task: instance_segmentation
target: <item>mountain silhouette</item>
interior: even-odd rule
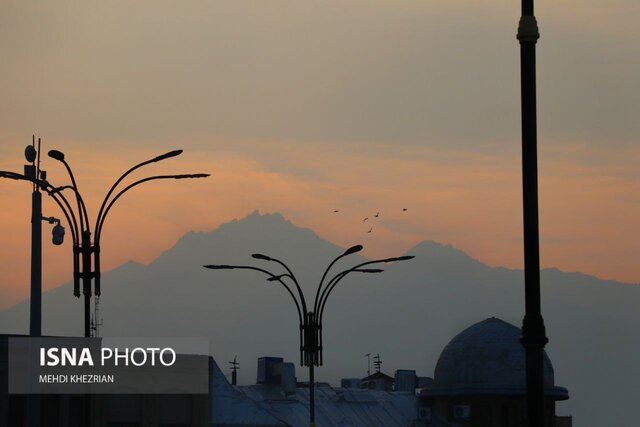
[[[205,336],[210,338],[211,354],[220,362],[237,356],[243,368],[239,373],[239,383],[254,383],[257,356],[280,356],[298,364],[298,327],[296,309],[283,287],[254,271],[207,270],[203,264],[241,264],[259,266],[280,273],[277,264],[251,258],[251,253],[263,253],[284,260],[299,278],[310,305],[318,282],[328,263],[344,251],[307,229],[297,227],[278,213],[261,214],[257,211],[242,219],[231,221],[210,232],[188,232],[150,264],[127,263],[103,275],[101,313],[104,320],[102,336]],[[406,252],[416,258],[402,263],[383,265],[383,274],[353,274],[344,279],[327,300],[324,322],[324,365],[317,370],[316,379],[337,385],[341,377],[364,377],[367,367],[366,353],[379,353],[383,360],[383,371],[391,373],[396,369],[416,369],[419,375],[431,377],[440,352],[457,333],[474,323],[493,315],[520,327],[524,311],[523,271],[486,265],[451,246],[426,240]],[[634,401],[640,394],[640,343],[636,326],[640,325],[640,287],[577,273],[567,273],[547,268],[541,275],[543,313],[550,341],[546,348],[555,368],[556,384],[568,388],[571,399],[558,405],[558,414],[573,414],[576,425],[635,426]],[[71,282],[43,294],[43,335],[83,335],[82,301],[73,297]],[[0,325],[2,333],[28,333],[28,300],[0,312]],[[355,254],[346,258],[334,271],[340,271],[366,259]],[[306,379],[308,373],[297,365],[298,380]]]

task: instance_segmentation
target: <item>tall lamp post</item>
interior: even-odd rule
[[[340,259],[363,249],[361,245],[351,247],[332,261],[324,272],[317,288],[312,308],[308,306],[298,281],[291,269],[281,260],[261,254],[252,254],[253,259],[275,262],[285,269],[286,273],[277,275],[265,269],[257,267],[244,265],[205,265],[204,268],[215,269],[242,269],[258,271],[267,275],[270,282],[278,282],[284,287],[293,300],[297,310],[299,325],[300,355],[300,365],[309,367],[309,386],[310,426],[315,426],[315,400],[314,391],[315,387],[314,372],[314,367],[322,365],[323,358],[322,353],[323,349],[322,342],[322,323],[325,306],[329,295],[339,282],[350,273],[381,273],[382,269],[362,268],[369,265],[383,263],[389,263],[408,260],[414,258],[413,256],[405,256],[367,261],[335,274],[330,280],[326,281],[327,276],[333,265]],[[285,282],[284,278],[295,285],[296,292]]]
[[[124,173],[112,186],[102,202],[93,231],[93,243],[91,240],[92,232],[86,207],[82,196],[78,189],[73,173],[62,152],[55,150],[50,150],[48,156],[64,164],[72,184],[56,187],[47,181],[45,176],[34,176],[5,171],[0,171],[0,178],[30,181],[39,189],[47,193],[56,203],[62,211],[69,226],[73,242],[74,296],[80,297],[80,283],[82,279],[82,293],[84,297],[84,337],[90,337],[90,300],[92,295],[91,280],[95,280],[94,292],[96,296],[101,296],[100,277],[100,239],[106,216],[116,201],[129,190],[143,183],[155,180],[201,178],[208,177],[210,174],[191,174],[159,175],[147,177],[133,182],[114,194],[120,183],[132,172],[148,164],[157,162],[180,155],[183,150],[175,150],[137,164]],[[76,206],[73,206],[63,192],[68,189],[72,191]]]
[[[525,315],[523,321],[521,343],[525,347],[526,359],[527,405],[529,427],[543,427],[545,415],[543,357],[544,347],[548,341],[541,312],[538,211],[537,154],[536,82],[535,46],[539,36],[533,0],[522,0],[522,8],[517,35],[520,45],[521,75],[522,163],[523,187],[524,258],[525,274]]]

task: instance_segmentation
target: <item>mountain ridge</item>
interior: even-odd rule
[[[185,245],[191,244],[220,236],[233,231],[240,225],[251,224],[257,224],[256,220],[266,220],[272,224],[290,226],[320,240],[325,240],[311,229],[297,226],[278,212],[269,212],[261,214],[258,208],[243,218],[235,218],[211,230],[203,231],[189,231],[179,237],[173,245],[159,254],[156,258],[145,264],[131,259],[102,274],[107,274],[125,269],[137,267],[149,267],[162,262],[164,256],[180,249]],[[404,255],[417,254],[424,255],[422,251],[440,256],[446,253],[456,255],[459,260],[463,260],[487,269],[502,270],[524,274],[523,269],[488,265],[449,243],[444,243],[428,239],[416,244],[402,254]],[[592,274],[578,271],[566,271],[556,267],[546,267],[541,269],[541,273],[549,274],[556,273],[568,275],[576,275],[586,278],[606,282],[611,284],[635,286],[637,284],[602,278]],[[67,281],[43,292],[43,294],[64,287],[72,286],[72,281]],[[28,304],[30,298],[25,298],[5,308],[0,311],[11,309],[19,305]],[[339,246],[327,241],[338,249]],[[265,225],[263,221],[260,225]]]
[[[325,265],[345,250],[319,237],[311,230],[297,227],[280,214],[261,214],[256,211],[208,232],[186,233],[168,250],[146,266],[132,261],[103,274],[101,309],[104,319],[103,336],[200,336],[210,338],[211,354],[218,360],[230,360],[237,354],[248,368],[241,371],[240,382],[253,382],[254,364],[258,356],[277,355],[298,362],[298,330],[296,310],[287,292],[256,271],[207,270],[203,264],[249,264],[280,272],[278,264],[251,258],[252,253],[261,252],[286,261],[297,275],[307,298],[311,299]],[[524,313],[523,270],[488,266],[450,245],[425,240],[405,252],[417,256],[409,261],[382,265],[383,274],[350,274],[333,291],[327,303],[323,325],[325,366],[318,370],[318,378],[336,384],[341,377],[351,377],[364,369],[361,355],[373,351],[385,357],[384,370],[416,369],[420,375],[431,376],[440,352],[455,335],[472,324],[493,315],[519,327]],[[545,347],[554,365],[557,385],[568,387],[572,399],[559,405],[559,413],[574,413],[576,424],[607,425],[608,415],[617,411],[620,426],[635,426],[633,411],[621,412],[625,396],[636,396],[640,376],[635,361],[640,359],[640,341],[631,325],[640,325],[640,287],[550,268],[541,272],[543,314],[550,343]],[[43,333],[50,335],[82,335],[82,303],[72,296],[70,282],[43,294]],[[28,300],[0,312],[1,333],[28,331]],[[336,273],[367,259],[355,253],[336,264]],[[605,389],[616,389],[618,393],[601,393]],[[299,378],[304,378],[307,371],[299,370]]]

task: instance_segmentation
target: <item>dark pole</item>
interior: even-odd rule
[[[536,20],[534,14],[533,0],[522,0],[522,14],[519,24],[517,37],[520,43],[521,71],[521,100],[522,146],[523,200],[525,291],[525,315],[523,321],[521,343],[525,347],[526,359],[527,401],[528,427],[544,427],[544,383],[543,356],[544,346],[548,341],[541,312],[538,209],[537,158],[536,85],[536,70],[535,47],[539,34]]]
[[[31,229],[31,266],[30,289],[30,336],[36,337],[41,336],[41,304],[42,282],[42,199],[39,185],[36,183],[41,179],[40,164],[40,138],[38,138],[38,145],[36,150],[35,138],[35,134],[32,138],[32,144],[25,149],[25,157],[31,164],[24,167],[26,177],[31,180],[33,185],[32,198]]]
[[[92,291],[91,286],[91,251],[90,232],[86,230],[82,232],[82,244],[81,248],[82,258],[82,272],[84,303],[84,337],[90,337],[90,310],[91,306],[90,303]]]
[[[314,363],[309,363],[309,376],[310,398],[310,427],[315,427],[315,399],[314,392],[315,388],[314,371]]]
[[[31,237],[31,271],[30,324],[30,337],[37,337],[41,336],[41,299],[42,291],[41,287],[42,283],[42,196],[38,186],[34,185],[32,196]],[[40,396],[28,395],[28,411],[27,415],[28,425],[32,427],[40,426],[41,422],[41,409]]]
[[[307,355],[307,361],[309,368],[310,415],[310,427],[315,427],[315,389],[314,368],[317,363],[318,365],[318,355],[319,351],[318,344],[318,324],[314,312],[307,313],[306,330],[305,342],[304,344]]]
[[[30,336],[37,337],[41,336],[41,306],[42,284],[42,195],[37,185],[34,189],[32,196],[31,235],[31,267],[30,312]]]
[[[42,195],[39,187],[36,183],[40,178],[40,139],[38,139],[38,146],[36,151],[35,144],[35,135],[32,138],[32,145],[27,147],[25,151],[25,156],[32,165],[25,165],[25,174],[34,180],[33,184],[32,199],[31,228],[31,266],[30,289],[30,337],[41,337],[41,328],[42,320],[41,309],[42,287]],[[33,427],[41,426],[41,406],[40,397],[36,395],[29,395],[27,401],[27,411],[26,418],[28,426]]]

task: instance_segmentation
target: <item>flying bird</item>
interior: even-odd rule
[[[371,233],[373,229],[373,227],[371,227],[369,231],[366,233]]]
[[[337,213],[339,212],[339,210],[335,210],[332,212]]]
[[[364,223],[365,222],[370,218],[366,217],[365,217],[362,222]]]
[[[374,217],[377,218],[379,217],[379,212],[377,212]]]
[[[402,211],[405,212],[409,209],[406,208],[403,208]]]

